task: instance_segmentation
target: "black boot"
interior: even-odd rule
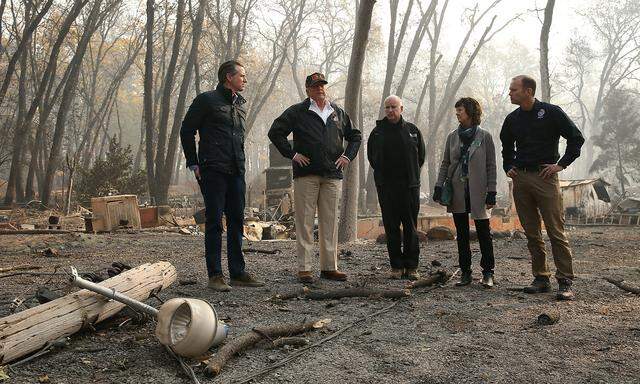
[[[472,280],[472,275],[471,271],[465,271],[467,272],[463,272],[461,277],[460,281],[455,284],[457,286],[465,286],[471,284]]]

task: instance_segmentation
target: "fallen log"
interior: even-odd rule
[[[22,229],[20,230],[0,230],[0,235],[11,235],[34,234],[64,234],[68,233],[79,232],[77,231],[64,230],[54,229]]]
[[[284,301],[300,297],[303,297],[310,289],[305,286],[305,287],[286,292],[279,293],[270,298],[269,301]]]
[[[3,365],[22,356],[42,348],[49,342],[74,334],[85,326],[101,322],[119,312],[125,305],[84,289],[52,301],[0,319],[0,365]],[[136,300],[146,300],[153,291],[159,289],[164,289],[175,281],[177,277],[175,267],[167,262],[159,262],[152,264],[145,264],[122,273],[112,278],[103,281],[100,285],[114,289]]]
[[[273,341],[272,344],[274,348],[278,348],[286,346],[291,346],[298,347],[305,346],[309,344],[309,340],[305,338],[301,337],[282,337]]]
[[[311,290],[303,297],[314,300],[330,300],[351,297],[386,298],[403,298],[410,295],[409,291],[397,289],[377,289],[356,287],[354,288],[348,288],[337,290],[324,291],[316,290]]]
[[[453,275],[449,272],[444,270],[439,270],[425,278],[410,282],[404,287],[407,289],[413,289],[432,286],[438,284],[443,284],[447,282]]]
[[[209,361],[207,365],[206,372],[209,376],[214,376],[218,375],[227,362],[234,356],[252,347],[267,337],[272,339],[280,337],[296,335],[322,328],[331,321],[328,318],[322,320],[291,324],[284,324],[262,327],[256,329],[241,335],[220,347],[218,351]]]
[[[244,248],[243,247],[242,252],[247,253],[253,253],[272,254],[278,254],[282,252],[280,249],[269,250],[252,248]]]
[[[312,300],[331,300],[352,297],[381,298],[390,298],[394,299],[403,298],[409,296],[410,292],[404,289],[380,289],[359,287],[355,287],[332,290],[312,290],[305,287],[298,290],[277,294],[271,298],[272,301],[287,300],[300,297]]]
[[[40,269],[41,267],[42,266],[32,265],[18,265],[16,266],[8,267],[4,268],[0,268],[0,273],[3,273],[12,271],[23,270],[27,270]]]
[[[610,283],[625,291],[640,295],[640,289],[639,287],[635,287],[625,283],[624,280],[612,278],[608,277],[603,278]]]

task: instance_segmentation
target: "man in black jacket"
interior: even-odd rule
[[[557,300],[571,300],[575,297],[571,287],[574,276],[572,261],[572,253],[564,229],[564,214],[561,189],[559,185],[558,174],[579,157],[584,138],[576,126],[559,106],[535,100],[536,81],[527,75],[521,75],[512,79],[509,90],[510,102],[520,106],[506,117],[500,135],[502,146],[503,167],[508,177],[513,178],[513,193],[518,215],[528,240],[528,246],[531,256],[534,281],[523,290],[527,293],[538,293],[550,291],[550,273],[546,261],[546,252],[541,230],[541,217],[551,244],[552,252],[556,268],[556,277],[559,286]],[[558,151],[560,137],[567,139],[565,152],[561,159]]]
[[[337,229],[338,207],[341,191],[342,170],[356,157],[361,140],[361,132],[352,127],[349,116],[335,104],[327,100],[325,88],[327,82],[323,74],[315,73],[308,76],[305,83],[308,98],[301,102],[290,107],[272,123],[268,136],[283,156],[292,159],[294,183],[294,201],[298,262],[298,278],[300,282],[309,283],[313,281],[311,270],[311,259],[314,241],[313,232],[316,207],[318,211],[319,240],[321,272],[320,277],[332,280],[346,280],[346,275],[337,269]],[[293,147],[288,143],[287,136],[293,132]],[[344,147],[345,140],[349,143]]]
[[[376,126],[371,133],[368,140],[367,151],[369,162],[374,171],[374,177],[386,235],[391,268],[390,277],[394,279],[406,277],[415,281],[420,277],[417,271],[419,261],[419,246],[416,226],[419,209],[420,170],[425,160],[425,145],[420,130],[413,124],[406,121],[402,118],[403,107],[401,98],[391,94],[384,102],[386,117],[376,122]],[[403,233],[402,239],[400,233],[400,224],[402,224]]]
[[[238,93],[244,89],[246,82],[245,69],[238,61],[227,61],[220,66],[218,73],[219,83],[215,90],[199,94],[194,100],[186,114],[181,127],[181,140],[188,167],[193,171],[198,182],[205,202],[205,256],[209,279],[208,288],[219,291],[227,291],[232,288],[225,282],[221,265],[222,227],[222,216],[225,215],[227,230],[227,258],[231,285],[260,287],[264,284],[245,271],[245,264],[241,248],[242,244],[245,200],[245,164],[244,141],[246,112],[244,108],[245,99]],[[199,136],[197,153],[195,137],[196,132]]]

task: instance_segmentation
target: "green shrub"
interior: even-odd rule
[[[126,194],[131,194],[142,195],[147,194],[148,187],[145,172],[141,170],[134,172],[132,168],[133,164],[131,150],[130,146],[123,147],[115,136],[109,141],[109,149],[104,160],[97,160],[91,168],[87,170],[81,170],[79,176],[79,182],[76,190],[78,201],[82,204],[88,203],[92,197],[99,197],[111,195]]]

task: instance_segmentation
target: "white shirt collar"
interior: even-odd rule
[[[321,110],[315,100],[314,100],[310,98],[310,103],[309,110],[315,112],[323,121],[326,126],[327,121],[329,117],[334,111],[334,110],[329,101],[330,100],[326,100],[325,107],[323,110]]]

